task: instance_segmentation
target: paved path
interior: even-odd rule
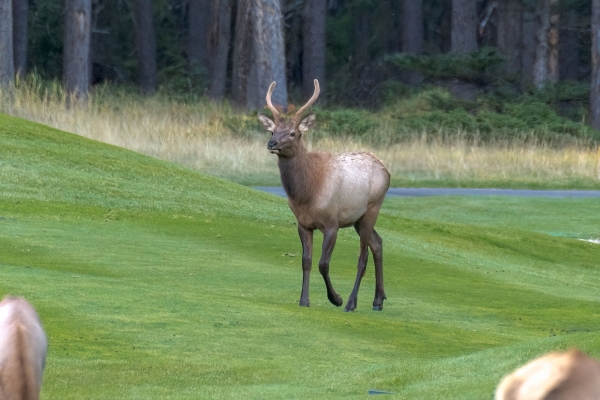
[[[600,191],[596,190],[526,190],[504,189],[478,189],[456,188],[389,188],[387,196],[421,197],[426,196],[517,196],[540,197],[565,198],[589,198],[600,197]],[[287,197],[282,187],[254,187],[256,189],[283,197]]]

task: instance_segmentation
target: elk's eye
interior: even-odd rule
[[[291,137],[294,137],[295,135],[295,131],[291,131],[290,134]]]

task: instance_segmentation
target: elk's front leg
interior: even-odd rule
[[[329,265],[332,253],[335,246],[337,235],[337,227],[335,228],[330,228],[324,231],[324,235],[321,259],[319,262],[319,270],[325,282],[327,290],[327,295],[330,302],[334,305],[338,307],[343,304],[343,300],[339,294],[333,289],[329,275]]]
[[[310,273],[312,265],[313,234],[313,229],[307,229],[298,224],[298,230],[303,249],[302,258],[303,281],[302,286],[302,291],[299,305],[308,307],[310,305],[309,296],[309,287]]]

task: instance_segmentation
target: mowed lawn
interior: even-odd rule
[[[427,399],[489,399],[502,376],[529,359],[552,350],[577,347],[600,358],[600,245],[579,240],[600,238],[600,204],[597,200],[481,197],[395,198],[386,201],[377,226],[384,241],[384,266],[387,297],[382,313],[370,310],[375,288],[371,261],[360,291],[357,311],[348,314],[328,303],[317,265],[319,250],[314,257],[310,309],[297,306],[301,287],[301,251],[294,218],[283,199],[124,150],[0,114],[0,294],[24,295],[37,308],[50,340],[42,394],[44,399],[166,399],[231,398],[280,399],[366,398],[369,388],[396,392],[384,398]],[[346,300],[354,282],[359,243],[352,229],[341,231],[330,268],[334,287]]]

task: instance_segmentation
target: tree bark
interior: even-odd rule
[[[135,0],[134,4],[135,24],[139,78],[139,87],[142,94],[147,95],[151,95],[156,91],[157,85],[156,70],[157,72],[156,59],[156,42],[154,30],[153,15],[153,7],[152,0]]]
[[[12,86],[14,82],[14,64],[13,41],[13,23],[12,0],[0,0],[0,87],[1,89]]]
[[[526,7],[523,13],[523,49],[521,66],[522,64],[523,84],[529,84],[532,82],[536,51],[537,47],[536,38],[536,23],[535,14],[533,8]]]
[[[302,68],[303,83],[302,88],[303,97],[307,99],[311,97],[314,91],[314,79],[318,80],[322,91],[326,85],[325,76],[326,25],[327,7],[327,0],[305,0],[303,10],[303,28],[302,39],[303,45]]]
[[[89,86],[92,87],[95,82],[96,77],[94,73],[94,63],[100,61],[98,60],[99,44],[100,40],[99,36],[98,27],[100,14],[104,7],[103,0],[92,0],[91,28],[90,47],[90,52],[88,66],[88,70]]]
[[[232,14],[231,0],[216,0],[217,4],[214,9],[215,18],[211,29],[210,40],[211,57],[212,61],[210,68],[210,75],[209,96],[212,100],[219,101],[223,100],[225,94],[227,71],[231,34],[231,12]]]
[[[523,31],[523,8],[521,0],[508,0],[498,2],[498,24],[497,33],[498,48],[506,59],[504,67],[505,72],[510,75],[517,75],[522,69],[522,65],[523,47],[522,43]]]
[[[471,53],[478,50],[477,37],[477,17],[475,0],[452,0],[451,23],[451,51],[459,53]]]
[[[189,29],[187,47],[187,52],[189,61],[192,68],[203,68],[208,74],[210,70],[210,63],[209,38],[211,21],[213,18],[213,4],[219,0],[189,0],[188,17],[189,25]]]
[[[548,81],[552,83],[558,82],[559,78],[559,26],[560,16],[556,9],[558,5],[558,0],[550,0],[551,12],[550,23],[548,35],[549,56],[548,57]]]
[[[235,33],[232,66],[232,76],[231,99],[233,103],[240,108],[246,108],[247,102],[247,90],[250,67],[252,60],[253,46],[252,5],[250,1],[238,1],[236,10]]]
[[[402,52],[408,54],[417,55],[421,53],[423,48],[424,31],[423,10],[423,0],[403,0],[402,5],[402,17],[401,21],[402,37]]]
[[[423,8],[423,0],[403,0],[401,14],[401,26],[402,52],[411,55],[420,55],[423,49],[424,33]],[[402,74],[402,79],[410,85],[416,85],[423,80],[420,73],[416,71],[407,71]]]
[[[533,68],[533,75],[532,80],[536,88],[541,89],[546,85],[549,79],[549,59],[550,53],[549,42],[550,20],[550,1],[546,0],[537,0],[536,3],[535,17],[536,23],[536,47],[535,58]]]
[[[592,0],[591,27],[591,33],[592,45],[591,49],[592,63],[590,99],[590,123],[593,128],[600,130],[600,0]]]
[[[91,0],[66,0],[65,23],[64,60],[63,66],[64,80],[66,90],[70,97],[70,101],[84,103],[87,99],[89,80],[89,58],[91,23]]]
[[[256,96],[254,103],[257,109],[265,105],[265,95],[271,82],[275,81],[280,83],[271,96],[274,104],[280,104],[283,111],[287,111],[287,86],[285,58],[285,43],[283,35],[283,18],[281,4],[281,0],[262,0],[261,15],[259,19],[261,23],[258,27],[256,48],[258,55],[256,58],[258,62],[253,64],[256,68],[256,76],[258,84]]]
[[[282,18],[280,0],[249,0],[238,2],[235,29],[235,42],[233,60],[232,85],[232,101],[237,107],[252,110],[264,108],[266,93],[271,82],[276,80],[277,84],[272,96],[272,101],[275,106],[285,111],[287,110],[287,94],[285,70],[285,54],[282,27]]]
[[[569,10],[565,12],[560,20],[559,45],[559,50],[558,54],[559,58],[559,75],[561,80],[570,80],[574,81],[579,79],[580,61],[578,47],[578,37],[576,29],[577,14],[575,10]]]
[[[15,73],[19,78],[23,78],[26,74],[27,64],[28,16],[28,0],[13,0],[13,41],[14,63]]]
[[[461,53],[465,54],[478,51],[477,36],[477,28],[478,24],[475,0],[452,0],[451,21],[451,51],[457,53]],[[457,79],[450,82],[448,88],[451,94],[457,98],[474,101],[478,93],[477,85]]]

